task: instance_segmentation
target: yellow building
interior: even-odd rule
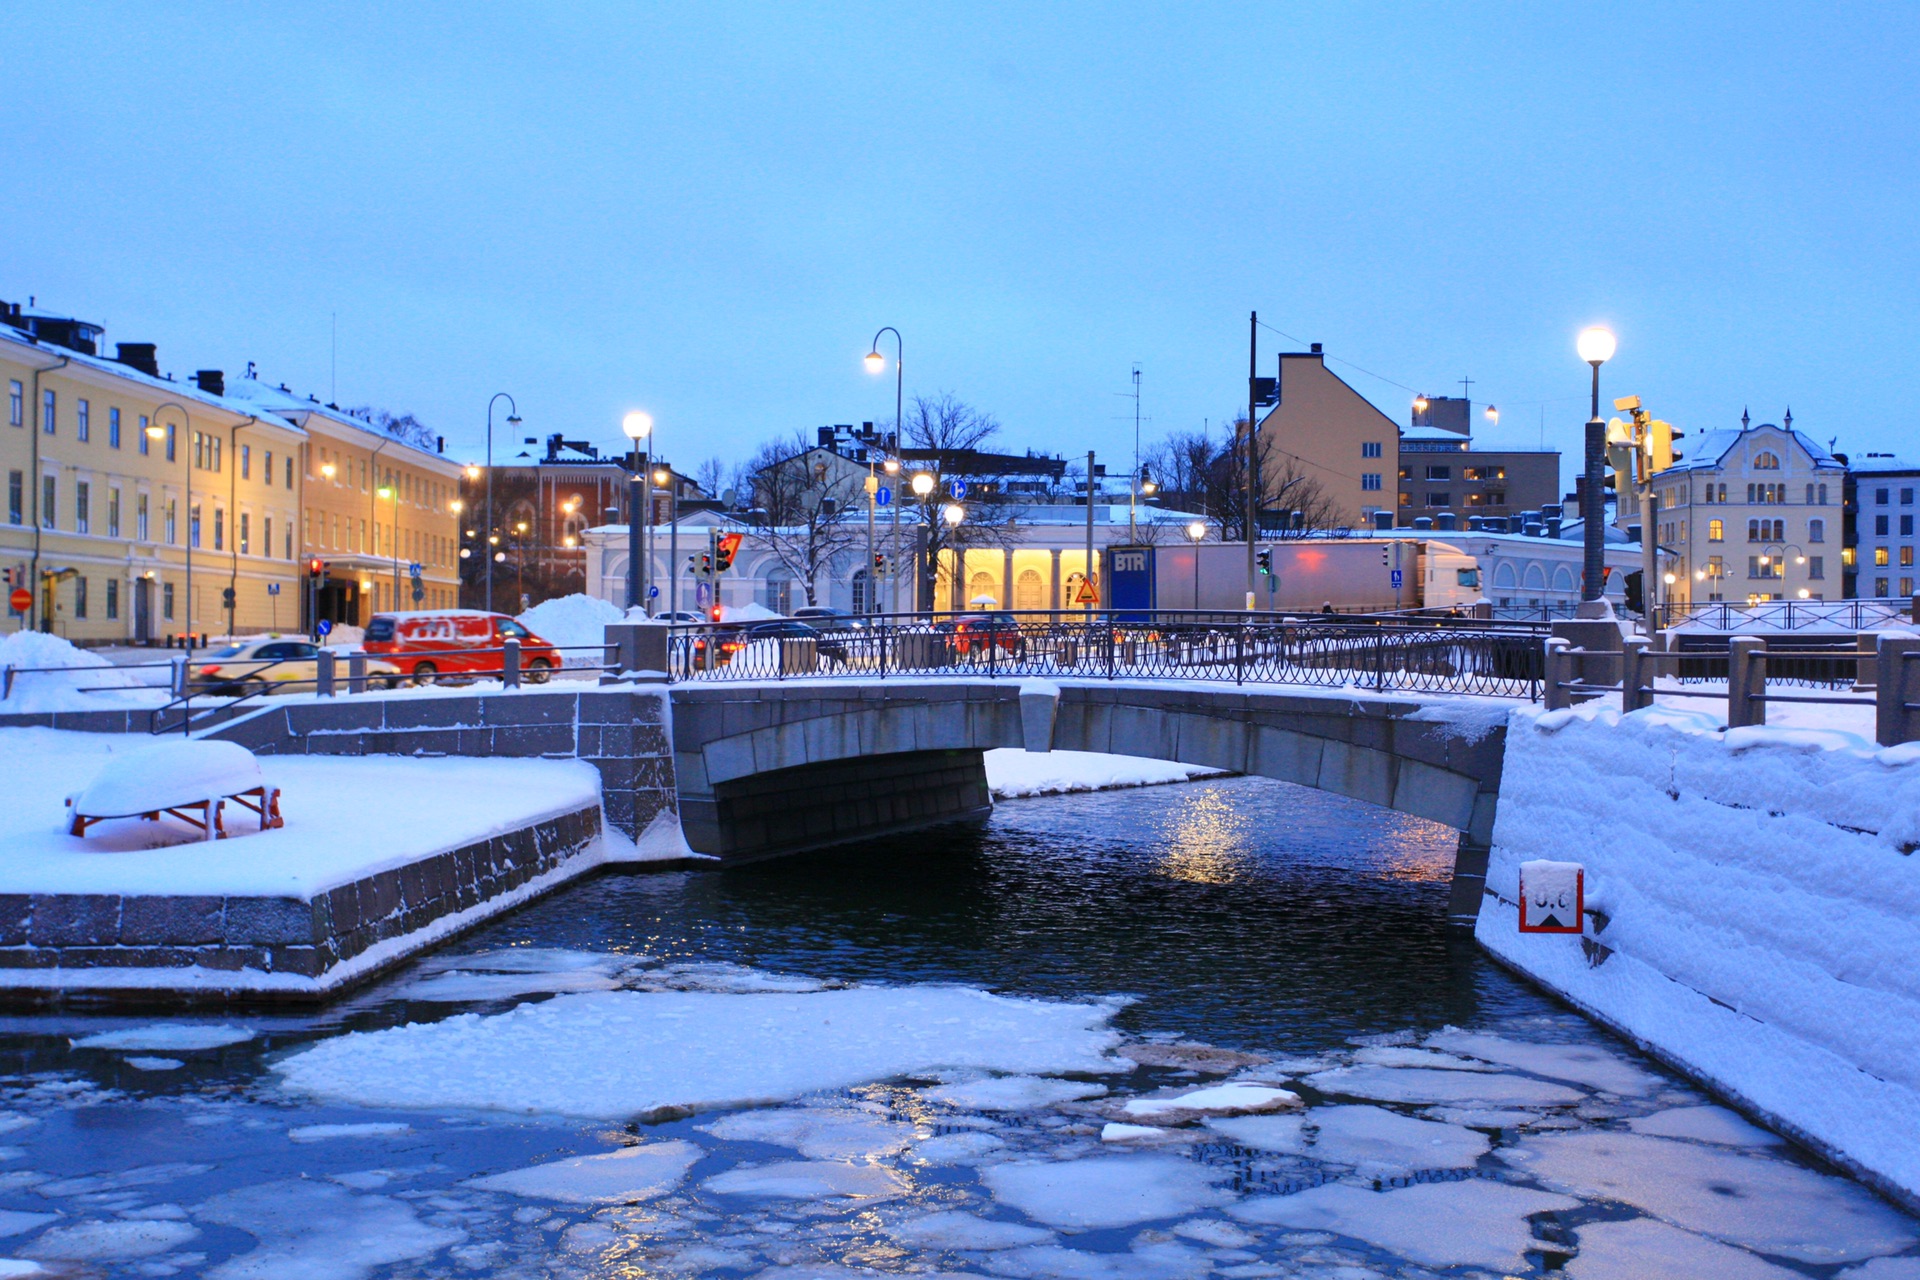
[[[224,395],[217,371],[180,383],[159,376],[151,344],[120,344],[120,360],[95,355],[102,331],[83,321],[23,314],[17,304],[0,308],[0,378],[7,385],[6,419],[0,426],[0,468],[7,480],[7,515],[0,527],[0,558],[12,588],[26,587],[34,598],[28,610],[0,613],[3,630],[39,627],[84,644],[159,642],[180,634],[246,633],[299,625],[296,519],[299,511],[298,466],[305,433],[292,422]]]
[[[1282,510],[1306,508],[1307,522],[1316,527],[1371,526],[1376,511],[1395,512],[1399,502],[1399,430],[1396,424],[1327,367],[1321,346],[1316,342],[1308,352],[1279,354],[1276,378],[1259,380],[1268,399],[1258,407],[1262,486],[1268,508]]]
[[[301,562],[319,560],[325,570],[317,592],[319,618],[361,627],[379,611],[457,607],[458,600],[459,486],[461,468],[433,447],[405,440],[369,421],[253,377],[234,380],[228,392],[297,426],[306,436],[299,467],[303,491],[298,538]],[[414,599],[413,565],[419,565],[419,600]]]

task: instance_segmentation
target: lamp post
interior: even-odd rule
[[[915,579],[915,612],[924,607],[931,611],[933,604],[930,581],[932,577],[930,559],[931,547],[926,545],[932,533],[928,510],[929,498],[936,486],[936,480],[930,472],[920,472],[914,476],[911,483],[914,493],[920,500],[922,512],[923,544],[916,554]]]
[[[863,360],[868,372],[876,374],[884,371],[885,359],[877,349],[882,334],[892,333],[896,342],[896,391],[895,450],[899,448],[899,440],[903,427],[902,417],[903,397],[903,340],[898,330],[891,326],[885,326],[876,332],[869,352]],[[877,597],[874,589],[874,516],[878,483],[874,470],[870,445],[868,455],[869,474],[866,480],[866,490],[868,497],[867,526],[867,561],[869,584],[864,612],[877,612],[874,606]]]
[[[953,582],[953,592],[957,599],[955,605],[956,611],[971,609],[971,602],[965,598],[965,577],[963,557],[958,538],[952,537],[955,568]],[[965,508],[958,502],[950,502],[942,507],[941,518],[950,531],[956,531],[966,518]]]
[[[673,616],[677,611],[678,556],[677,550],[678,518],[678,486],[673,483],[671,466],[664,466],[653,470],[652,477],[655,488],[667,490],[670,500],[669,513],[670,517],[669,556],[667,567],[669,580],[668,611],[670,622],[678,622]]]
[[[191,496],[192,482],[192,463],[189,455],[185,460],[186,479],[184,501],[187,526],[185,542],[185,580],[187,649],[191,652],[193,644],[194,601],[192,581],[192,556],[194,527]],[[161,411],[170,408],[177,410],[182,417],[185,429],[182,434],[190,434],[191,426],[190,413],[178,402],[168,401],[156,407],[145,431],[150,440],[162,442],[168,439],[168,428],[160,421]]]
[[[1582,496],[1583,537],[1583,566],[1582,597],[1576,617],[1607,620],[1613,614],[1604,597],[1604,507],[1602,490],[1607,428],[1599,409],[1599,367],[1614,355],[1616,347],[1615,336],[1605,327],[1593,326],[1581,332],[1576,343],[1579,355],[1592,369],[1590,418],[1585,427],[1584,486]]]
[[[1200,555],[1199,546],[1206,536],[1207,528],[1204,521],[1196,520],[1186,525],[1186,534],[1194,545],[1194,572],[1193,576],[1194,592],[1194,610],[1199,610],[1200,572]]]
[[[517,413],[517,405],[512,396],[504,391],[495,394],[488,404],[485,489],[485,532],[491,537],[494,528],[492,442],[494,404],[501,398],[508,399],[510,412],[506,421],[509,426],[519,426],[522,420]],[[495,560],[490,556],[486,563],[485,608],[490,614],[493,610],[493,580]]]
[[[652,432],[653,420],[646,412],[635,410],[627,413],[623,419],[622,431],[630,439],[629,480],[629,563],[626,592],[628,609],[643,606],[646,574],[642,559],[645,530],[643,507],[646,496],[644,491],[649,479],[647,459],[641,450],[641,444]]]
[[[392,594],[390,606],[397,611],[400,606],[399,568],[398,553],[399,486],[396,482],[391,481],[376,488],[376,496],[383,500],[390,500],[392,504],[393,521],[389,530],[392,567]]]
[[[889,581],[891,613],[900,613],[898,564],[899,556],[898,537],[901,496],[898,490],[898,476],[901,469],[901,462],[897,456],[889,456],[882,465],[891,482],[890,494],[891,528],[889,537],[888,568],[887,577]]]

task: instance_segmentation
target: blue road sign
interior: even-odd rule
[[[281,584],[277,582],[272,582],[268,584],[268,594],[275,597],[281,593]]]
[[[889,487],[881,486],[876,490],[875,497],[875,502],[877,506],[884,507],[890,505],[891,499],[891,491]]]
[[[1391,587],[1397,590],[1401,588],[1403,584],[1403,571],[1399,569],[1394,569],[1390,571],[1390,583]]]
[[[951,496],[955,499],[964,499],[968,486],[964,480],[955,478],[950,483]]]
[[[329,634],[333,628],[333,624],[330,620],[324,619],[320,619],[315,625],[316,634],[323,637]]]
[[[417,562],[411,562],[408,567],[409,576],[416,579],[420,578],[422,574],[422,566]]]
[[[657,585],[650,585],[647,593],[649,599],[656,599],[660,596],[660,591]]]

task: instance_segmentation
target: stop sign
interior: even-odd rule
[[[10,593],[9,604],[13,611],[20,613],[25,613],[31,608],[33,601],[32,593],[25,588],[16,588]]]

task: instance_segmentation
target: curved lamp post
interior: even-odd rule
[[[628,498],[629,502],[629,561],[626,590],[628,610],[643,605],[646,574],[642,559],[645,530],[643,505],[647,500],[645,491],[649,483],[648,462],[641,446],[653,430],[653,419],[646,412],[635,410],[627,413],[622,420],[622,430],[630,442]]]
[[[511,426],[519,426],[522,420],[517,413],[517,405],[512,396],[504,391],[495,394],[489,401],[487,423],[485,517],[484,531],[491,537],[494,529],[492,443],[494,406],[502,397],[508,400],[510,410],[506,423]],[[493,610],[493,579],[495,559],[489,558],[486,565],[485,608],[490,614]]]
[[[891,326],[885,326],[876,332],[869,353],[862,359],[869,373],[878,374],[884,371],[885,359],[877,348],[882,335],[892,333],[896,343],[896,392],[895,451],[899,449],[899,439],[903,429],[902,415],[903,393],[903,340],[898,330]],[[878,481],[874,471],[871,446],[868,451],[869,472],[865,487],[868,498],[867,517],[867,568],[869,584],[863,611],[867,613],[877,612],[875,605],[877,594],[873,589],[874,570],[874,518]]]
[[[1603,619],[1611,617],[1611,609],[1604,599],[1604,504],[1602,491],[1607,427],[1599,408],[1599,367],[1614,355],[1617,341],[1610,330],[1596,325],[1581,332],[1576,343],[1579,355],[1592,369],[1590,418],[1585,427],[1584,486],[1582,496],[1583,538],[1582,598],[1576,617]]]

